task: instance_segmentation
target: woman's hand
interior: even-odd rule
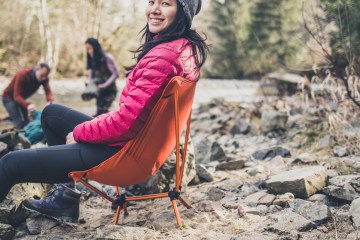
[[[77,143],[74,138],[73,133],[74,132],[70,132],[66,137],[66,144],[72,144]]]
[[[98,87],[100,89],[105,89],[107,86],[103,83],[104,84],[99,84]]]

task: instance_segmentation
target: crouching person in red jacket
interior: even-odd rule
[[[205,62],[208,48],[204,39],[196,31],[191,29],[192,18],[201,10],[201,0],[155,0],[153,1],[143,1],[148,4],[146,10],[147,24],[143,31],[144,43],[135,51],[137,63],[133,66],[121,95],[117,111],[106,113],[94,118],[64,106],[53,104],[46,107],[42,113],[42,124],[49,147],[40,149],[33,149],[13,152],[6,155],[0,160],[0,202],[4,199],[14,184],[25,182],[42,183],[65,183],[70,181],[67,173],[75,171],[87,170],[101,163],[114,154],[139,132],[168,82],[175,76],[181,76],[192,81],[198,81],[200,68]],[[80,193],[63,184],[57,184],[43,200],[29,199],[23,202],[23,207],[57,219],[69,221],[77,221],[79,214],[79,203]]]
[[[50,67],[45,63],[41,63],[33,68],[25,68],[18,71],[7,87],[4,90],[2,96],[3,105],[9,114],[16,129],[22,129],[29,121],[28,114],[34,111],[36,108],[35,104],[25,100],[32,95],[37,91],[40,86],[43,86],[44,90],[46,94],[46,100],[53,103],[54,97],[49,84],[49,80],[48,76],[50,72]]]

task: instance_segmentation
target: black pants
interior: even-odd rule
[[[53,104],[48,106],[43,110],[41,119],[42,125],[49,147],[21,150],[8,153],[0,159],[0,202],[6,197],[12,186],[18,183],[30,182],[35,183],[62,183],[72,181],[68,176],[69,172],[89,169],[99,164],[120,150],[120,147],[110,147],[105,145],[81,143],[71,144],[65,144],[67,134],[73,130],[75,126],[85,121],[91,120],[92,118],[84,114],[61,105]]]
[[[109,112],[109,108],[110,108],[112,103],[116,97],[117,92],[109,91],[105,90],[99,92],[99,95],[96,100],[96,105],[97,111],[95,115],[96,116]]]

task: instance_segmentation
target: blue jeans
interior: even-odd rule
[[[22,106],[11,98],[7,98],[3,97],[2,100],[3,104],[5,108],[9,114],[16,129],[23,129],[25,125],[29,122],[28,113],[28,112],[26,108]]]

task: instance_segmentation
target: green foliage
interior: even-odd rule
[[[243,41],[247,38],[246,23],[248,18],[248,10],[250,3],[239,0],[227,0],[219,1],[215,0],[210,2],[210,11],[212,16],[211,23],[209,27],[210,34],[212,34],[212,38],[217,39],[212,42],[211,66],[208,75],[215,78],[241,78],[243,75],[243,66],[246,55],[244,54]]]
[[[297,33],[301,31],[301,13],[300,8],[301,6],[299,2],[288,0],[258,0],[254,5],[251,12],[251,22],[249,25],[249,37],[247,41],[247,48],[250,54],[251,58],[256,59],[258,62],[260,72],[264,73],[276,70],[280,67],[288,66],[293,59],[294,54],[303,47],[299,42]],[[252,69],[256,71],[258,69]]]
[[[265,1],[257,1],[252,9],[251,22],[249,26],[250,34],[246,45],[249,52],[250,52],[251,58],[256,59],[260,63],[261,71],[266,72],[272,71],[280,61],[283,62],[284,56],[283,52],[279,51],[283,44],[282,33],[282,28],[281,13],[279,8],[284,0],[267,0]]]
[[[303,46],[300,41],[297,33],[301,31],[302,24],[301,11],[301,3],[296,1],[286,0],[260,0],[254,1],[228,0],[211,1],[211,13],[213,16],[212,23],[209,28],[211,32],[217,40],[213,44],[211,71],[208,75],[211,77],[236,78],[247,76],[262,74],[272,71],[296,62],[295,57]]]
[[[332,51],[332,60],[335,65],[336,69],[335,70],[343,69],[358,58],[359,58],[360,54],[360,0],[321,0],[327,17],[327,22],[334,22],[338,30],[333,32],[331,36],[330,43]]]
[[[135,39],[139,31],[144,25],[144,12],[136,13],[137,4],[129,4],[129,0],[99,0],[93,1],[81,0],[77,1],[65,0],[60,1],[52,0],[14,0],[0,2],[0,73],[11,76],[20,68],[26,66],[30,67],[41,61],[47,61],[56,71],[51,72],[57,76],[75,77],[86,73],[85,64],[85,51],[84,42],[89,37],[98,37],[105,51],[109,52],[116,58],[122,77],[124,71],[122,66],[133,65],[132,55],[129,51],[140,43],[136,41],[129,41],[129,39]]]

